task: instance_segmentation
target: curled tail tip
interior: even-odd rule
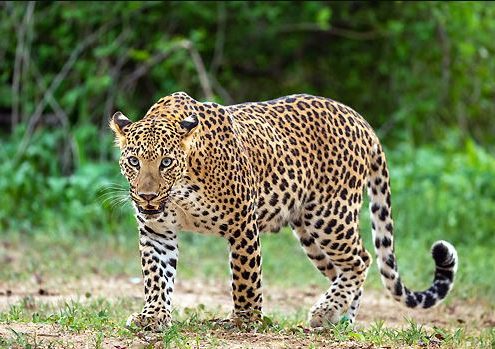
[[[431,253],[434,260],[437,268],[447,269],[452,271],[455,273],[458,267],[458,257],[457,252],[455,248],[452,244],[448,242],[443,240],[439,240],[432,245]]]
[[[425,309],[433,307],[439,304],[448,294],[451,290],[453,286],[455,274],[458,266],[458,257],[457,252],[453,245],[445,241],[441,240],[434,243],[431,250],[432,256],[435,262],[436,268],[433,283],[430,288],[424,291],[417,292],[406,289],[404,302],[407,307],[413,308],[417,308],[417,307]]]

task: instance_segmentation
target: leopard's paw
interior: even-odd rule
[[[170,316],[164,315],[151,314],[139,313],[132,313],[128,318],[126,322],[126,327],[132,329],[136,329],[148,331],[153,332],[160,332],[164,330],[170,326],[171,322]]]
[[[315,328],[319,328],[326,327],[331,324],[337,324],[341,318],[341,314],[334,311],[330,311],[329,309],[325,308],[315,308],[310,311],[309,318],[310,327]]]
[[[257,310],[250,310],[248,311],[233,311],[230,316],[227,320],[234,326],[238,328],[251,328],[254,326],[261,325],[263,321],[263,315],[261,311]]]

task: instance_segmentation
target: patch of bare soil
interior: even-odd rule
[[[463,327],[472,331],[495,326],[495,315],[492,308],[484,304],[472,302],[454,301],[428,311],[414,311],[403,307],[390,298],[385,290],[381,292],[369,289],[364,295],[358,319],[358,326],[366,327],[378,320],[383,320],[386,327],[401,327],[408,326],[407,318],[427,327],[435,326],[447,328]],[[142,288],[140,278],[117,277],[105,279],[97,276],[88,279],[67,283],[62,286],[58,283],[47,281],[41,285],[35,281],[21,285],[10,285],[0,282],[0,312],[7,310],[10,305],[18,303],[27,297],[37,303],[63,304],[67,300],[84,301],[100,297],[111,300],[129,298],[142,301]],[[330,343],[311,343],[312,337],[264,333],[245,333],[233,331],[215,330],[211,338],[218,338],[218,347],[231,348],[305,348],[312,344],[317,347],[334,348],[372,348],[358,343],[339,343],[335,347]],[[206,309],[222,316],[229,312],[232,303],[228,284],[224,282],[212,281],[186,281],[177,281],[174,302],[176,309],[194,308],[202,303]],[[31,342],[36,341],[44,347],[50,344],[54,347],[94,348],[98,341],[94,334],[85,332],[77,334],[62,330],[59,326],[38,324],[0,324],[0,338],[15,338],[16,333],[24,333]],[[313,287],[298,289],[284,289],[272,287],[264,287],[265,313],[282,313],[288,316],[302,311],[306,312],[324,290]],[[130,339],[106,338],[100,343],[103,348],[140,348],[145,346],[146,342],[138,338]],[[195,334],[191,334],[191,347],[203,347],[201,340],[196,344]]]
[[[76,333],[63,330],[60,326],[45,324],[38,324],[30,323],[28,324],[15,323],[6,325],[0,325],[0,338],[8,339],[12,340],[18,338],[22,338],[15,341],[17,343],[8,348],[14,349],[27,347],[25,344],[29,343],[31,348],[95,348],[99,347],[116,349],[133,348],[144,348],[147,343],[137,338],[126,339],[106,338],[100,339],[92,333],[84,332]]]
[[[164,348],[164,343],[150,337],[145,338],[137,336],[131,339],[105,338],[99,341],[94,334],[87,332],[76,333],[65,331],[58,326],[43,324],[19,324],[0,325],[0,338],[15,338],[19,336],[24,336],[24,340],[8,347],[14,349],[26,348],[25,343],[29,343],[32,348],[94,348],[129,349],[154,348]],[[318,348],[339,349],[369,349],[375,347],[367,344],[352,342],[331,343],[330,340],[318,339],[310,339],[287,335],[260,333],[253,333],[213,330],[210,338],[196,340],[194,333],[186,334],[191,339],[185,344],[192,348],[226,348],[233,349],[250,348],[254,349],[281,348],[307,348],[311,345]]]

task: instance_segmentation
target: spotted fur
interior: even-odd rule
[[[260,319],[262,312],[261,258],[259,232],[276,231],[289,224],[310,260],[321,273],[329,279],[330,287],[310,310],[310,325],[317,326],[337,322],[344,314],[353,322],[357,313],[371,257],[364,247],[359,232],[359,214],[363,199],[363,188],[368,187],[375,250],[383,283],[395,299],[409,307],[427,308],[435,305],[446,296],[452,286],[457,265],[457,254],[452,245],[443,241],[434,244],[432,252],[436,267],[433,285],[424,292],[412,292],[401,283],[394,253],[393,224],[391,213],[389,174],[381,145],[369,124],[353,110],[331,99],[306,95],[293,95],[270,101],[227,106],[198,102],[181,92],[160,99],[140,121],[132,122],[120,113],[116,113],[110,123],[122,152],[120,162],[122,172],[129,182],[139,228],[141,257],[144,280],[145,306],[141,313],[132,315],[127,322],[157,331],[170,323],[171,302],[178,256],[177,234],[182,230],[222,236],[229,242],[232,276],[233,318],[248,321]]]

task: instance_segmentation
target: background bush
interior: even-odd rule
[[[14,122],[27,122],[47,95],[43,92],[58,76],[60,80],[52,92],[60,111],[50,102],[42,110],[44,117],[49,114],[64,114],[68,128],[90,123],[104,128],[109,113],[120,107],[135,118],[141,117],[154,100],[173,91],[185,90],[198,99],[213,98],[228,103],[272,98],[287,94],[304,92],[333,97],[355,107],[388,137],[400,138],[410,134],[418,142],[431,141],[444,134],[445,126],[454,127],[484,143],[492,141],[495,130],[492,120],[495,109],[494,98],[495,4],[480,2],[458,3],[417,3],[311,2],[304,3],[280,2],[275,3],[253,2],[117,2],[113,3],[93,2],[81,4],[74,2],[40,3],[32,4],[9,2],[2,4],[0,56],[0,107],[4,112],[3,123],[9,122],[9,115],[16,114]],[[195,53],[199,58],[210,83],[201,84]],[[39,122],[62,123],[59,116]]]

